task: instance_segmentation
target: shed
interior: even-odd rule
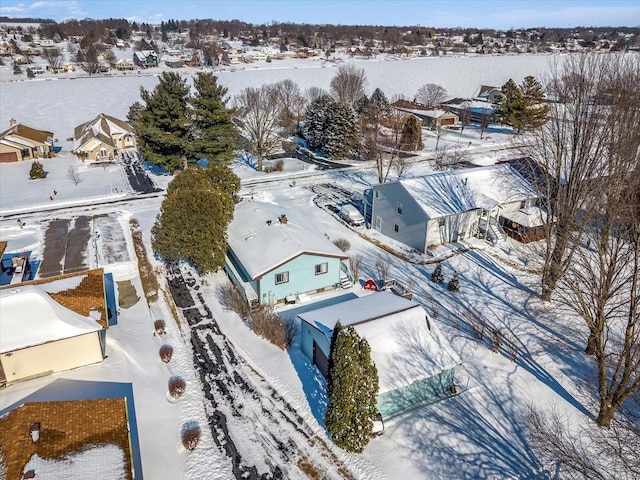
[[[461,362],[447,340],[419,304],[388,292],[379,292],[297,315],[301,322],[301,349],[326,377],[328,369],[328,360],[333,329],[338,321],[343,325],[352,325],[360,335],[367,340],[371,348],[371,354],[379,373],[379,391],[377,399],[377,407],[383,418],[387,419],[430,401],[447,392],[454,382],[455,368]]]

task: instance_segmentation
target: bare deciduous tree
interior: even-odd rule
[[[275,151],[282,142],[277,134],[279,126],[280,107],[276,90],[272,85],[264,85],[258,88],[247,87],[238,94],[235,99],[240,129],[251,145],[252,153],[256,155],[258,163],[257,170],[262,171],[264,158]]]
[[[67,178],[76,186],[80,183],[81,179],[80,180],[80,175],[78,167],[74,165],[70,165],[67,170]]]
[[[460,148],[445,148],[435,152],[434,161],[434,168],[441,171],[448,170],[462,163],[469,161],[469,153],[467,150]]]
[[[319,87],[312,86],[306,90],[305,95],[308,103],[311,103],[324,95],[328,95],[327,91]]]
[[[637,453],[640,449],[640,430],[638,418],[623,418],[613,423],[609,429],[602,429],[592,425],[581,428],[579,432],[572,429],[569,420],[554,410],[549,413],[543,413],[530,406],[526,410],[526,435],[533,451],[543,462],[553,466],[556,472],[556,478],[581,480],[585,478],[603,480],[637,480],[640,476],[640,457]]]
[[[351,272],[353,276],[353,281],[357,283],[359,279],[359,275],[362,264],[362,256],[357,254],[349,257],[349,267]]]
[[[337,73],[331,81],[330,86],[332,94],[337,101],[354,106],[358,100],[364,96],[365,92],[364,88],[367,82],[365,70],[357,67],[353,64],[345,64],[338,67]]]
[[[62,64],[63,57],[62,53],[60,49],[56,47],[51,47],[49,48],[43,48],[41,55],[42,58],[47,61],[48,65],[55,70],[59,68]]]
[[[299,86],[293,81],[289,79],[285,79],[273,85],[280,104],[280,121],[283,128],[287,133],[291,133],[302,116],[306,105],[306,99],[301,93]]]
[[[431,83],[428,83],[421,86],[416,93],[416,101],[424,105],[431,107],[436,107],[446,100],[447,96],[447,92],[445,88],[439,85]]]

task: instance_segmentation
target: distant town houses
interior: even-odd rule
[[[141,68],[146,68],[157,67],[159,63],[158,55],[152,50],[144,50],[142,51],[135,51],[133,54],[133,61],[135,65]]]

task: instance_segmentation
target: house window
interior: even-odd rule
[[[394,230],[397,234],[399,231],[399,227],[396,223],[394,226]]]
[[[375,198],[380,198],[380,194],[378,190],[376,190],[375,193]]]
[[[522,209],[526,208],[526,201],[524,200],[522,201],[521,201],[520,205],[520,209]]]
[[[315,275],[319,275],[324,274],[328,272],[328,263],[326,262],[324,263],[316,264],[315,267]]]
[[[440,218],[439,220],[438,218],[438,223],[439,227],[441,227],[445,226],[445,220],[444,218]]]
[[[403,204],[401,202],[397,202],[397,213],[400,215],[402,215],[403,211]]]
[[[288,271],[286,272],[276,273],[275,276],[275,283],[276,285],[286,283],[289,281],[289,273]]]

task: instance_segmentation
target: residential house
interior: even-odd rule
[[[454,98],[443,103],[442,106],[448,110],[458,115],[461,122],[474,123],[487,125],[493,121],[494,109],[494,104],[484,100],[472,100],[460,98]]]
[[[388,292],[379,292],[299,314],[301,329],[301,350],[318,368],[323,375],[327,376],[332,333],[338,320],[343,326],[353,326],[360,336],[365,338],[371,348],[371,356],[378,370],[379,384],[377,408],[384,420],[430,401],[450,391],[455,381],[455,369],[460,360],[433,321],[419,304]]]
[[[73,152],[84,160],[99,162],[112,161],[118,157],[120,151],[125,150],[135,150],[137,146],[136,140],[133,128],[126,122],[111,116],[101,113],[95,118],[85,123],[78,125],[74,131],[74,141]]]
[[[177,56],[169,55],[167,55],[162,58],[162,60],[168,68],[183,68],[185,65],[185,61],[184,59]]]
[[[158,67],[158,55],[152,50],[144,50],[142,51],[135,51],[133,54],[133,63],[139,67],[143,68]]]
[[[508,164],[454,170],[375,185],[364,193],[365,220],[378,231],[423,253],[432,245],[444,244],[478,236],[496,243],[505,240],[506,235],[501,226],[507,213],[536,207],[538,196],[535,189]],[[541,215],[539,208],[537,215]]]
[[[118,70],[119,71],[130,71],[135,70],[136,66],[133,60],[129,59],[122,58],[120,59],[119,59],[112,65],[114,69]]]
[[[0,134],[0,163],[26,160],[38,158],[52,158],[55,154],[53,140],[53,133],[48,131],[40,130],[18,123],[14,119],[10,119],[10,128]]]
[[[491,86],[485,85],[480,85],[472,97],[475,99],[488,102],[494,104],[500,102],[504,96],[502,92],[500,87]]]
[[[325,236],[310,226],[307,220],[295,210],[277,205],[249,200],[245,200],[236,205],[234,217],[227,231],[229,248],[225,266],[225,270],[231,279],[238,287],[250,305],[269,304],[285,301],[293,302],[298,294],[319,292],[347,283],[348,269],[342,261],[349,258]]]
[[[96,269],[83,272],[24,282],[17,289],[15,285],[0,287],[0,356],[0,385],[16,382],[101,362],[105,355],[106,335],[110,315],[116,314],[106,307],[108,303],[113,304],[107,297],[115,298],[115,294],[106,290],[103,269]]]
[[[391,106],[403,112],[412,114],[421,120],[424,127],[434,130],[444,127],[456,126],[459,121],[458,115],[450,111],[439,109],[434,109],[430,107],[401,99],[392,103]]]
[[[20,405],[0,417],[0,453],[7,478],[15,479],[40,478],[115,478],[130,480],[141,478],[141,472],[134,473],[134,445],[130,433],[135,425],[130,425],[130,419],[136,417],[129,410],[126,398],[105,398],[101,399],[27,402]]]

